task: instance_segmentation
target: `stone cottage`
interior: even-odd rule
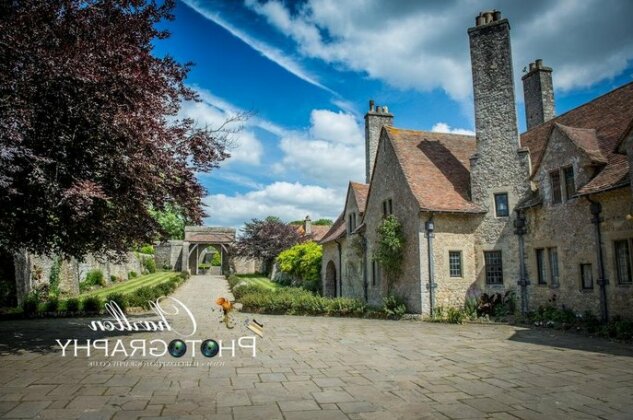
[[[537,59],[523,77],[527,131],[519,136],[517,123],[509,23],[498,11],[481,13],[469,31],[474,96],[476,137],[396,128],[387,107],[376,106],[372,100],[365,118],[366,134],[366,184],[350,183],[343,211],[323,240],[323,293],[329,296],[354,296],[379,306],[388,291],[381,267],[373,258],[378,238],[376,231],[384,217],[393,214],[401,223],[406,240],[402,273],[391,291],[405,299],[409,312],[428,314],[436,307],[462,306],[468,296],[514,290],[524,312],[546,304],[564,305],[579,312],[589,310],[606,318],[614,313],[633,318],[633,224],[630,173],[633,161],[633,83],[629,83],[560,116],[555,116],[552,70]]]

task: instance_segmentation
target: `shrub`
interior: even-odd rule
[[[147,286],[143,286],[135,291],[129,298],[129,302],[131,306],[136,306],[141,307],[146,309],[150,307],[150,301],[156,300],[154,289]]]
[[[133,271],[130,271],[128,274],[128,279],[132,279],[137,277],[138,276],[137,272]]]
[[[391,294],[383,299],[383,310],[387,315],[388,318],[396,319],[400,319],[406,312],[406,306],[403,300],[399,297],[395,295]]]
[[[143,261],[143,267],[146,271],[148,273],[155,273],[156,271],[156,264],[154,259],[152,258],[144,258]]]
[[[387,289],[390,290],[393,283],[399,276],[401,272],[404,255],[405,238],[402,229],[402,225],[394,215],[390,215],[384,219],[378,227],[376,231],[378,238],[376,245],[376,249],[373,256],[374,260],[378,262],[384,271],[387,282]]]
[[[477,318],[477,308],[478,306],[477,299],[473,298],[474,297],[470,297],[465,300],[464,307],[464,314],[467,319],[473,320]]]
[[[128,305],[128,300],[127,296],[122,293],[118,293],[114,292],[116,293],[111,293],[107,295],[106,300],[106,302],[115,302],[123,312],[126,312]]]
[[[235,275],[230,275],[227,280],[231,289],[233,289],[239,284],[242,282],[242,279],[239,277]]]
[[[465,316],[464,312],[458,308],[450,307],[447,311],[446,315],[446,319],[448,323],[458,324],[462,323]]]
[[[233,294],[237,300],[238,299],[243,296],[249,294],[264,294],[270,292],[270,289],[264,287],[259,285],[253,284],[248,284],[246,285],[241,285],[237,287],[233,290]]]
[[[75,298],[70,298],[68,299],[67,299],[65,304],[66,308],[66,311],[71,312],[75,312],[79,311],[80,303],[79,299]]]
[[[57,311],[59,307],[59,300],[56,296],[52,296],[46,303],[45,308],[46,312],[57,312]]]
[[[22,304],[22,308],[25,315],[31,315],[37,312],[37,308],[39,300],[36,294],[32,292],[25,297],[25,298]]]
[[[82,302],[82,306],[84,311],[90,313],[97,313],[101,311],[103,303],[99,297],[95,296],[90,296],[85,298],[84,298]]]
[[[221,256],[220,252],[217,252],[213,254],[213,255],[211,263],[212,266],[221,266]]]
[[[106,285],[103,273],[100,269],[95,269],[88,272],[84,281],[80,283],[80,291],[83,292],[89,290],[94,287],[102,287]]]
[[[302,287],[308,290],[317,292],[321,290],[320,284],[321,274],[322,246],[315,242],[311,241],[296,245],[280,253],[277,259],[277,263],[281,272],[293,277],[292,286]]]
[[[153,245],[149,244],[146,244],[142,246],[141,247],[139,250],[140,253],[153,255],[154,253],[154,249]]]
[[[211,268],[211,264],[206,263],[202,263],[198,265],[198,268],[201,270],[206,270]]]

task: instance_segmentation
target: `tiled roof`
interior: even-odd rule
[[[332,225],[318,225],[312,224],[311,229],[312,229],[312,233],[309,238],[304,238],[307,239],[313,240],[317,242],[321,241],[330,229]],[[303,237],[307,235],[305,235],[304,225],[299,225],[296,229],[299,234]]]
[[[471,136],[443,133],[406,130],[386,126],[385,129],[394,147],[397,156],[412,193],[418,201],[421,210],[435,211],[477,213],[483,210],[470,201],[470,158],[475,152],[475,138]]]
[[[578,191],[578,195],[585,195],[618,187],[628,184],[629,180],[629,166],[627,156],[614,154],[610,160],[608,165],[595,177]]]
[[[333,224],[325,234],[323,238],[318,243],[322,244],[337,240],[345,234],[346,230],[346,224],[344,218],[344,213],[342,213],[336,220]]]
[[[354,192],[354,196],[360,213],[364,213],[365,210],[367,197],[369,189],[369,184],[363,184],[354,182],[350,182],[351,189]]]
[[[578,146],[591,151],[593,159],[601,159],[607,164],[600,173],[581,190],[594,192],[615,187],[620,184],[627,182],[628,162],[616,153],[616,149],[624,133],[630,125],[633,117],[633,81],[566,113],[535,127],[521,135],[521,145],[529,149],[534,170],[538,168],[550,134],[555,124],[563,129]],[[595,137],[590,130],[595,131]]]
[[[575,145],[586,153],[592,162],[606,164],[607,160],[603,152],[600,148],[600,143],[595,129],[586,129],[582,128],[568,127],[558,123],[554,125],[561,130]]]

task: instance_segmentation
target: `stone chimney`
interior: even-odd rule
[[[491,195],[495,189],[507,187],[513,189],[526,182],[528,173],[524,173],[525,156],[519,156],[519,140],[515,99],[509,21],[501,18],[501,12],[495,10],[480,13],[476,18],[476,26],[468,29],[469,34],[474,97],[476,137],[476,153],[471,159],[471,190],[472,200],[483,208],[490,209]]]
[[[551,119],[555,116],[555,112],[554,93],[552,79],[552,68],[544,66],[541,59],[538,59],[534,62],[529,64],[529,72],[522,77],[527,129],[530,129]]]
[[[365,116],[365,131],[366,153],[366,183],[369,184],[373,171],[380,134],[383,126],[391,126],[393,123],[393,115],[389,111],[387,106],[375,106],[374,100],[369,100],[369,110]]]
[[[304,234],[307,236],[312,234],[312,228],[311,219],[309,215],[307,215],[304,221]]]

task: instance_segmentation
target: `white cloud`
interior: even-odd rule
[[[339,0],[310,0],[292,11],[279,0],[258,1],[247,0],[246,4],[252,11],[265,18],[270,25],[296,42],[299,54],[350,70],[362,72],[373,78],[380,79],[398,88],[425,91],[440,88],[459,101],[468,103],[472,90],[467,28],[473,26],[475,16],[483,6],[475,2],[426,2],[366,0],[362,2],[343,2]],[[620,74],[633,60],[633,33],[630,29],[629,17],[633,14],[633,1],[609,2],[607,7],[599,0],[577,1],[573,0],[514,2],[492,0],[484,8],[498,8],[511,21],[517,96],[521,98],[521,69],[537,58],[543,58],[546,65],[553,66],[555,87],[564,90],[587,86]]]
[[[248,34],[235,27],[225,20],[218,14],[206,8],[197,0],[183,0],[185,4],[207,19],[212,21],[223,28],[258,52],[263,56],[283,68],[290,73],[310,84],[336,95],[338,94],[318,81],[316,77],[312,75],[294,60],[282,51],[248,35]]]
[[[311,123],[310,133],[315,138],[332,142],[336,142],[352,144],[358,144],[363,137],[361,130],[356,120],[352,115],[341,112],[336,113],[328,110],[312,110],[310,119]]]
[[[200,89],[196,89],[202,101],[198,102],[189,101],[183,103],[179,113],[178,118],[190,118],[194,120],[199,127],[208,127],[212,129],[216,129],[221,126],[227,119],[236,114],[240,113],[240,110],[213,96],[207,91]],[[230,137],[229,151],[231,156],[226,163],[238,162],[255,165],[260,164],[263,153],[263,146],[252,130],[245,128]],[[240,123],[233,123],[229,128],[236,128]]]
[[[312,110],[311,115],[311,125],[307,133],[295,132],[285,133],[281,138],[279,145],[284,154],[281,164],[286,168],[298,170],[308,178],[332,185],[341,186],[351,179],[360,180],[364,170],[365,161],[364,136],[358,123],[352,115],[341,112],[336,113],[328,110]],[[281,166],[276,166],[277,172]]]
[[[337,216],[336,212],[343,205],[345,191],[311,185],[305,185],[298,183],[276,182],[257,190],[232,196],[221,194],[210,195],[204,199],[209,215],[208,224],[239,227],[245,222],[255,218],[264,218],[271,215],[277,216],[286,221],[302,219],[309,214],[313,220],[324,217],[333,218]]]
[[[432,126],[431,132],[448,133],[474,136],[475,132],[471,130],[459,128],[455,128],[451,127],[446,123],[442,122],[439,122]]]

